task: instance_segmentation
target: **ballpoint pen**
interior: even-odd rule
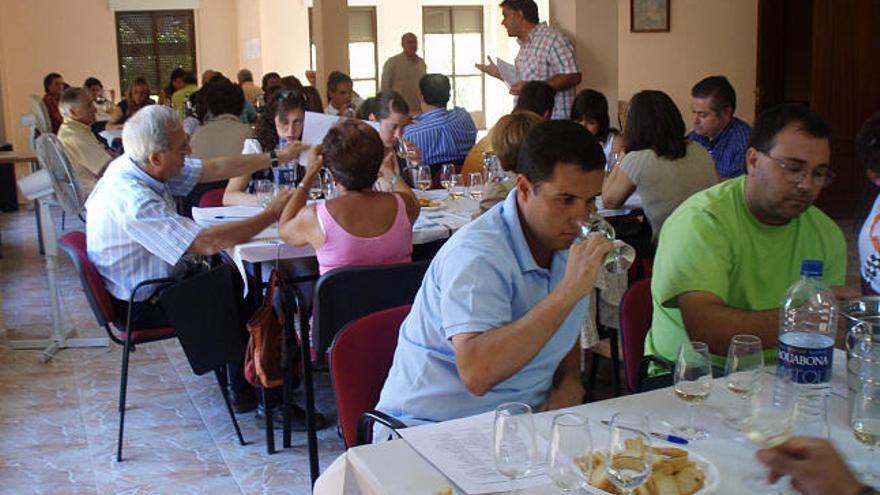
[[[678,436],[666,434],[651,431],[647,433],[653,437],[673,443],[677,444],[686,445],[690,442],[688,440]],[[607,420],[601,420],[600,422],[606,427],[610,427],[610,422]]]

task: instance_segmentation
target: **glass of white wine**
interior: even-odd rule
[[[860,387],[853,404],[850,424],[854,437],[861,443],[867,446],[869,453],[867,460],[856,467],[863,482],[876,487],[880,479],[877,470],[876,450],[880,443],[880,383],[872,382],[865,382]]]
[[[452,164],[443,164],[440,169],[439,175],[440,179],[440,183],[442,187],[451,193],[452,178],[455,174],[455,166]]]
[[[695,417],[696,405],[703,403],[709,396],[712,390],[712,372],[709,354],[708,345],[702,342],[684,342],[679,348],[674,373],[674,395],[689,405],[689,419],[687,425],[677,427],[673,429],[673,434],[691,440],[698,440],[708,438],[709,434],[706,430],[695,425]]]
[[[273,200],[276,192],[276,187],[272,180],[263,179],[255,180],[254,187],[254,192],[259,205],[264,208]]]
[[[423,192],[427,190],[431,187],[432,180],[430,167],[423,165],[421,166],[415,166],[409,169],[413,185]]]
[[[534,423],[531,407],[525,403],[509,402],[497,406],[495,411],[493,445],[493,453],[496,470],[510,480],[510,491],[513,492],[516,478],[523,476],[532,466],[536,462],[537,448]]]
[[[464,198],[467,188],[462,174],[453,174],[451,178],[449,191],[450,197],[454,200],[456,200]]]
[[[627,495],[632,495],[633,490],[644,484],[651,476],[653,459],[650,438],[647,432],[650,432],[648,419],[644,414],[634,413],[617,413],[611,418],[610,427],[609,445],[606,454],[605,471],[610,481],[619,489]]]
[[[731,340],[728,350],[725,366],[726,385],[728,390],[740,399],[742,406],[737,410],[732,410],[724,422],[731,429],[741,431],[743,427],[743,422],[748,413],[748,401],[755,389],[757,380],[764,367],[763,350],[761,338],[753,335],[735,335]]]
[[[563,413],[555,416],[552,424],[550,449],[548,453],[548,475],[556,486],[562,491],[566,493],[586,486],[592,469],[592,438],[587,418],[575,413]]]
[[[309,190],[309,195],[311,200],[316,200],[322,197],[324,190],[323,186],[324,184],[324,173],[322,169],[314,178]]]
[[[469,173],[469,180],[467,192],[469,197],[474,200],[479,202],[482,198],[484,189],[483,180],[483,176],[480,172]]]
[[[789,375],[776,373],[768,369],[760,371],[749,400],[749,412],[743,422],[743,432],[746,438],[760,448],[771,448],[781,444],[788,440],[792,433],[793,420],[797,390],[796,385]],[[760,468],[747,475],[742,481],[753,493],[779,493],[778,488],[768,484],[766,469]]]

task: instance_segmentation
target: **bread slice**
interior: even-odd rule
[[[681,495],[675,478],[674,477],[662,474],[656,474],[652,476],[650,490],[653,495]]]
[[[679,472],[675,476],[675,481],[677,484],[680,495],[691,495],[703,488],[705,480],[705,474],[694,465],[686,468]]]

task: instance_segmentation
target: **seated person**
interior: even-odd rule
[[[878,195],[858,237],[858,246],[863,292],[867,294],[880,294],[880,195]],[[859,158],[866,167],[866,175],[870,182],[876,186],[880,186],[880,112],[869,118],[865,123],[858,135],[856,144]]]
[[[723,182],[686,200],[668,218],[661,232],[653,269],[652,285],[653,321],[645,342],[645,353],[674,361],[680,345],[690,340],[707,342],[714,366],[722,366],[731,337],[738,334],[758,335],[767,350],[765,362],[775,363],[778,332],[778,307],[788,287],[800,278],[800,263],[805,259],[821,260],[824,266],[823,281],[830,286],[841,286],[845,283],[847,251],[844,236],[835,222],[813,205],[823,188],[831,184],[834,174],[830,167],[830,127],[823,119],[802,105],[784,104],[765,111],[756,121],[746,156],[747,172],[745,176]]]
[[[113,111],[106,126],[107,129],[121,129],[128,118],[141,108],[145,106],[153,104],[153,102],[150,98],[150,88],[148,82],[142,78],[138,78],[127,88],[124,98]]]
[[[254,82],[253,74],[249,69],[243,68],[238,71],[236,76],[238,83],[244,94],[245,100],[253,105],[257,104],[257,98],[263,94],[263,90],[255,85]]]
[[[237,154],[242,150],[245,141],[253,134],[249,125],[241,123],[238,117],[245,102],[243,91],[224,76],[215,76],[202,90],[202,100],[206,108],[206,115],[204,124],[193,133],[191,139],[192,157],[202,159]]]
[[[410,262],[412,251],[412,226],[419,214],[419,203],[404,181],[396,180],[393,193],[373,191],[373,186],[387,152],[377,132],[365,122],[347,118],[331,128],[319,149],[312,150],[305,176],[282,213],[279,223],[279,233],[285,242],[292,245],[311,245],[315,250],[321,275],[336,267],[393,264]],[[310,188],[320,172],[323,165],[331,174],[339,192],[337,197],[306,206]],[[394,162],[384,161],[391,166],[381,173],[396,174]]]
[[[418,148],[414,143],[406,141],[403,137],[404,130],[411,122],[409,114],[410,109],[404,98],[394,90],[386,90],[378,93],[375,98],[365,100],[359,113],[366,113],[365,120],[379,122],[379,134],[386,151],[385,160],[397,161],[397,171],[412,188],[412,177],[406,176],[408,167],[412,164],[421,164],[421,154]],[[397,155],[397,145],[401,140],[405,143],[408,151],[408,155],[405,159]],[[381,184],[382,190],[390,191],[390,185],[383,180]]]
[[[637,192],[642,198],[643,208],[652,229],[652,244],[656,242],[664,222],[676,207],[693,194],[716,184],[718,179],[711,156],[698,144],[688,141],[685,137],[685,124],[677,107],[668,95],[660,91],[646,90],[638,93],[631,99],[628,109],[626,123],[627,153],[618,167],[613,168],[603,187],[602,196],[603,207],[620,208],[633,193]]]
[[[433,259],[409,314],[403,323],[393,362],[376,408],[410,425],[442,421],[491,411],[499,404],[510,401],[526,402],[537,411],[567,407],[583,403],[584,391],[580,377],[580,329],[585,317],[588,296],[612,242],[595,235],[573,246],[579,223],[586,218],[600,192],[604,173],[604,156],[598,143],[584,128],[567,121],[543,122],[529,133],[520,152],[516,185],[505,201],[461,229],[447,241]]]
[[[98,102],[99,98],[103,98],[104,93],[104,89],[102,84],[100,80],[94,77],[89,77],[84,81],[83,88],[86,89],[92,101],[96,103]]]
[[[45,93],[42,99],[47,109],[52,133],[57,133],[63,121],[63,117],[60,112],[59,105],[60,98],[62,93],[65,88],[65,83],[63,78],[60,74],[52,72],[44,77],[43,84]]]
[[[607,98],[602,93],[592,89],[585,89],[578,93],[573,102],[570,119],[583,126],[598,139],[603,148],[606,158],[606,171],[610,171],[613,167],[620,163],[615,163],[615,156],[620,161],[624,152],[623,140],[618,129],[610,127],[610,121]]]
[[[90,194],[104,169],[113,157],[92,133],[91,126],[95,121],[97,111],[90,95],[84,88],[73,87],[63,91],[60,102],[60,107],[64,120],[58,132],[57,136],[63,147],[79,180],[83,192],[86,198]]]
[[[749,142],[750,126],[734,116],[736,105],[736,92],[726,77],[718,75],[705,78],[692,87],[693,131],[687,135],[689,139],[702,145],[708,150],[715,162],[716,169],[722,180],[739,176],[745,173],[745,156]]]
[[[295,90],[281,90],[273,92],[271,97],[256,124],[253,137],[245,140],[241,153],[246,154],[260,154],[267,150],[275,150],[279,145],[280,137],[284,137],[289,144],[293,144],[298,152],[293,155],[293,161],[299,160],[299,153],[307,147],[299,141],[303,131],[305,99],[301,93]],[[258,201],[254,192],[254,181],[264,179],[273,180],[273,168],[284,162],[276,159],[264,169],[231,179],[228,183],[223,198],[223,205],[257,205]]]
[[[421,114],[417,116],[414,123],[405,128],[404,137],[418,147],[421,152],[424,164],[430,166],[435,174],[443,163],[461,163],[475,143],[477,131],[471,116],[464,108],[456,107],[450,111],[446,109],[450,96],[451,88],[449,79],[441,74],[428,74],[421,79],[419,85],[419,100],[421,104]]]
[[[501,117],[493,128],[491,145],[494,150],[501,168],[507,173],[507,180],[485,183],[483,195],[476,215],[482,214],[490,208],[503,201],[516,184],[517,164],[520,148],[530,131],[546,119],[530,111],[515,111],[514,113]]]
[[[185,116],[185,104],[192,94],[199,90],[197,83],[197,77],[194,71],[187,71],[182,78],[184,84],[182,88],[176,90],[171,97],[171,102],[174,109],[183,117]]]
[[[556,92],[550,85],[543,81],[528,81],[523,86],[513,111],[526,111],[533,112],[547,121],[552,116]],[[471,173],[484,172],[483,153],[494,152],[491,142],[494,126],[486,135],[475,144],[464,160],[461,173],[466,177]]]
[[[177,66],[171,73],[168,85],[161,89],[158,98],[158,104],[168,106],[172,106],[172,97],[175,92],[187,85],[184,82],[184,76],[187,72],[182,68]]]
[[[352,102],[353,98],[353,82],[348,75],[339,71],[334,71],[329,74],[327,82],[327,98],[328,102],[326,107],[323,112],[328,115],[354,117],[355,113]]]

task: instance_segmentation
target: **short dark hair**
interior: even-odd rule
[[[550,85],[543,81],[528,81],[522,88],[513,111],[530,111],[535,113],[542,117],[548,113],[552,114],[555,102],[556,91]]]
[[[336,91],[337,85],[346,83],[353,84],[353,82],[350,76],[340,71],[333,71],[328,75],[327,84],[327,88],[328,92],[332,91]]]
[[[240,115],[244,107],[244,95],[242,89],[223,76],[214,76],[202,90],[204,94],[203,98],[208,110],[215,116],[225,114]]]
[[[562,120],[553,120],[540,123],[529,132],[519,152],[516,170],[536,186],[551,180],[556,165],[561,162],[577,164],[583,171],[603,170],[606,162],[604,151],[596,139],[582,126],[574,122]]]
[[[686,155],[686,128],[680,112],[676,105],[666,93],[656,90],[644,90],[633,96],[628,107],[625,130],[626,152],[649,149],[654,151],[658,156],[671,160],[679,159]]]
[[[375,181],[385,153],[385,148],[377,131],[368,124],[360,120],[354,119],[344,119],[329,130],[322,143],[321,151],[325,164],[339,183],[348,190],[355,191],[370,189]]]
[[[369,97],[364,100],[358,108],[355,116],[359,119],[364,120],[369,120],[369,115],[377,113],[377,106],[376,97]]]
[[[858,156],[868,169],[876,172],[880,172],[880,112],[870,117],[864,124],[858,134],[856,140],[856,145]]]
[[[765,153],[769,152],[775,144],[776,135],[791,124],[797,125],[799,130],[803,131],[815,138],[830,139],[832,130],[829,123],[816,113],[812,111],[805,105],[798,103],[785,103],[766,110],[758,116],[750,136],[750,147]]]
[[[280,83],[282,88],[289,89],[293,89],[302,90],[303,86],[300,80],[296,76],[292,75],[288,75],[280,78]]]
[[[63,78],[59,73],[51,72],[44,77],[43,82],[44,91],[48,93],[50,85],[54,82],[55,79]]]
[[[375,116],[377,120],[383,120],[388,118],[393,113],[408,115],[410,110],[409,106],[404,98],[397,92],[393,90],[386,90],[378,93],[375,98],[375,110],[372,112]]]
[[[195,72],[193,71],[186,71],[186,72],[183,76],[183,82],[189,85],[194,84],[198,84],[198,78]]]
[[[312,86],[305,86],[301,88],[306,102],[304,110],[317,113],[323,113],[324,108],[320,94],[316,88]]]
[[[450,98],[451,90],[449,78],[442,74],[433,73],[427,74],[420,79],[419,84],[419,89],[426,104],[433,106],[445,108]]]
[[[100,80],[94,77],[88,77],[85,81],[83,85],[84,88],[90,88],[94,86],[98,86],[102,88],[103,90],[103,85]]]
[[[722,75],[717,75],[704,78],[693,86],[691,94],[696,98],[711,98],[711,108],[714,113],[718,115],[726,108],[731,108],[732,114],[736,109],[736,94],[734,88],[726,77]]]
[[[261,87],[265,93],[270,89],[268,85],[271,80],[276,78],[280,80],[281,76],[276,72],[268,72],[262,76],[261,83]]]
[[[525,19],[530,22],[535,24],[539,23],[538,8],[534,0],[504,0],[498,5],[501,7],[507,7],[510,9],[522,12]]]
[[[249,82],[253,82],[253,74],[248,68],[243,68],[238,71],[236,76],[238,81],[241,83],[251,81]]]
[[[609,112],[607,98],[601,92],[591,89],[585,89],[577,94],[572,105],[570,119],[578,123],[593,120],[598,124],[598,131],[596,135],[597,139],[602,142],[606,141],[611,130]]]

